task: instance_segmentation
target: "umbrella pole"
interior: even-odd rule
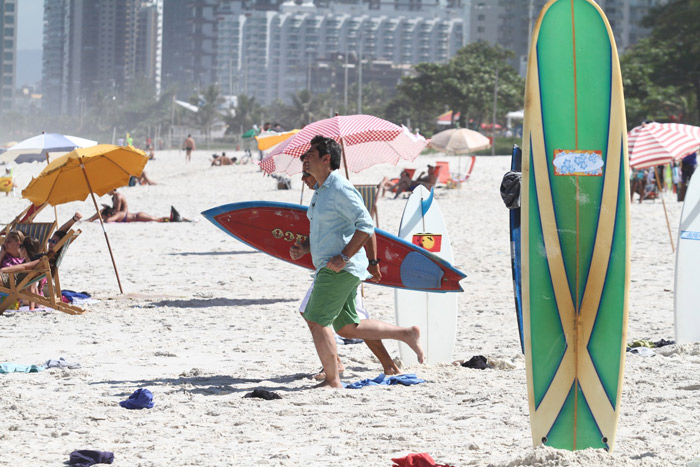
[[[59,225],[57,214],[57,209],[55,205],[53,207],[55,215],[57,229]],[[44,151],[44,154],[46,158],[47,166],[49,165],[49,156],[48,151]]]
[[[349,181],[349,174],[347,164],[344,147],[344,143],[342,137],[340,141],[341,145],[341,156],[342,158],[345,171],[346,177]]]
[[[103,220],[99,209],[87,175],[85,171],[84,165],[81,160],[81,168],[87,184],[96,210],[98,215],[108,248],[111,259],[115,273],[121,295],[123,291],[113,254],[106,230],[105,231]]]
[[[672,252],[675,252],[675,248],[671,229],[664,197],[663,195],[658,173],[656,167],[654,167],[655,177],[654,176],[659,191],[659,195],[661,198],[665,216],[670,241],[672,249]]]
[[[301,194],[300,199],[300,203],[298,204],[303,204],[304,187],[305,184],[302,180]]]

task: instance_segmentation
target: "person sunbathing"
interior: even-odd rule
[[[144,212],[115,212],[113,207],[103,204],[103,208],[100,213],[104,222],[109,223],[147,222],[191,222],[190,220],[183,218],[175,208],[171,206],[171,216],[163,217],[154,216]],[[93,221],[98,219],[98,215],[94,214],[88,221]]]
[[[409,190],[413,181],[410,174],[405,170],[403,170],[400,175],[400,178],[395,182],[392,181],[397,179],[390,180],[385,177],[381,184],[381,196],[384,197],[387,191],[394,192],[398,193],[395,197],[401,192]]]
[[[223,153],[219,156],[218,154],[212,154],[213,160],[212,158],[211,166],[223,166],[234,165],[237,161],[236,157],[231,158],[227,157],[225,152],[221,152]]]
[[[127,202],[125,197],[115,189],[107,193],[112,196],[112,206],[102,204],[103,208],[99,213],[92,216],[88,221],[93,221],[98,219],[100,215],[103,221],[107,223],[142,222],[192,222],[182,217],[176,209],[172,206],[170,216],[166,217],[159,217],[143,212],[129,212]]]

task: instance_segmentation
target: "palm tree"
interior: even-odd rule
[[[217,85],[211,85],[204,90],[204,95],[194,95],[189,98],[190,103],[199,107],[198,111],[192,115],[193,120],[195,124],[206,136],[207,141],[209,141],[211,129],[215,124],[224,119],[221,113],[218,109],[224,101],[224,99]]]
[[[264,110],[254,98],[243,94],[237,96],[237,104],[231,115],[224,117],[227,127],[225,134],[235,134],[239,135],[250,128],[255,124],[260,122],[264,117]]]
[[[291,106],[285,106],[282,108],[283,120],[292,127],[297,128],[301,128],[308,124],[321,118],[325,101],[325,97],[321,95],[312,95],[309,90],[304,89],[291,96],[292,100]]]

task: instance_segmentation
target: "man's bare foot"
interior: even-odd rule
[[[416,354],[419,363],[424,363],[424,353],[422,348],[420,345],[420,329],[416,326],[412,326],[410,329],[410,336],[405,342]]]
[[[389,368],[384,368],[383,371],[386,376],[398,375],[402,373],[401,372],[395,365],[393,367]]]
[[[319,381],[324,381],[326,378],[325,370],[324,372],[323,369],[318,373],[314,375],[313,374],[313,379]],[[340,370],[339,371],[339,377],[343,377],[344,369]]]
[[[314,386],[313,388],[319,388],[338,389],[342,389],[343,387],[339,380],[335,381],[331,381],[325,380],[324,381]]]

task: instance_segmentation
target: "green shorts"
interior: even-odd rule
[[[332,324],[335,331],[351,323],[359,324],[360,320],[355,307],[356,294],[360,279],[347,271],[334,272],[327,268],[323,268],[317,273],[314,283],[314,287],[306,307],[304,314],[305,319],[326,327]]]

